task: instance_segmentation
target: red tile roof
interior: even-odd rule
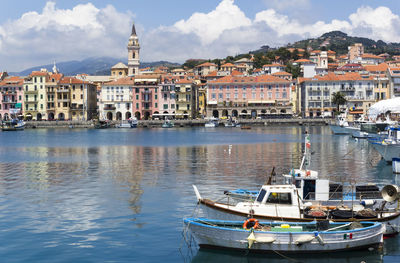
[[[103,84],[106,86],[110,86],[121,85],[134,85],[134,77],[123,77],[125,78],[120,78]]]
[[[269,75],[251,76],[244,76],[238,77],[240,76],[235,76],[229,75],[231,76],[226,76],[216,80],[208,81],[211,83],[258,83],[271,82],[290,83],[290,81],[285,80],[281,78]]]
[[[342,81],[367,80],[374,80],[373,76],[363,77],[357,72],[350,72],[343,74],[336,74],[332,72],[330,72],[326,75],[322,76],[317,75],[312,78],[299,78],[299,82],[310,81]]]

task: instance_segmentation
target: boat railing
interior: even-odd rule
[[[381,193],[378,189],[378,191],[354,191],[356,192],[349,190],[345,191],[339,191],[329,192],[328,197],[329,195],[329,200],[344,200],[349,201],[353,200],[374,199],[378,199],[382,198]],[[303,198],[305,201],[310,200],[316,200],[316,193],[314,192],[310,192]]]

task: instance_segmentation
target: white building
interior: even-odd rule
[[[134,77],[125,77],[106,83],[101,86],[101,94],[99,110],[100,119],[117,120],[127,120],[132,117],[132,98],[134,81]]]

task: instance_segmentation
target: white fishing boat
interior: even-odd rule
[[[131,118],[130,118],[128,122],[130,123],[130,128],[137,128],[138,124],[138,119],[135,117]]]
[[[258,222],[258,220],[252,218],[245,221],[224,221],[199,218],[185,218],[184,223],[187,228],[196,241],[200,248],[211,248],[230,249],[247,251],[252,253],[261,252],[285,252],[300,253],[333,252],[351,250],[366,249],[371,250],[381,247],[383,242],[383,228],[381,223],[373,222],[329,223],[329,221],[306,223],[286,223]]]
[[[376,222],[382,222],[385,226],[385,235],[393,235],[398,233],[400,221],[400,213],[397,207],[393,208],[382,207],[376,210],[371,209],[369,203],[357,200],[353,201],[353,205],[349,207],[338,203],[335,205],[324,205],[320,202],[314,203],[302,199],[296,185],[263,185],[254,201],[244,201],[238,202],[228,197],[226,201],[214,201],[201,196],[196,186],[193,186],[196,194],[197,200],[200,205],[205,216],[212,219],[229,220],[245,220],[246,218],[253,217],[260,220],[271,221],[306,222],[310,222],[316,220],[324,220],[328,219],[335,222],[342,222],[366,220]],[[388,187],[385,192],[388,202],[392,202],[398,199],[398,192],[393,192],[392,188]],[[328,193],[317,193],[317,199],[322,200],[328,197]]]
[[[219,122],[218,119],[214,118],[210,118],[205,124],[205,127],[208,128],[214,128],[219,126]]]
[[[4,121],[1,123],[1,127],[2,131],[19,131],[24,130],[25,126],[25,122],[21,120],[14,119],[9,121]]]
[[[114,126],[117,128],[131,128],[131,123],[130,125],[129,121],[125,122],[122,121]]]
[[[165,120],[166,121],[162,124],[162,128],[170,128],[174,127],[174,123],[170,120],[169,119]]]
[[[396,127],[391,127],[388,129],[388,133],[387,138],[380,140],[372,140],[370,141],[372,145],[380,154],[386,162],[392,162],[392,159],[400,157],[400,128]]]
[[[351,134],[355,128],[350,126],[347,120],[347,114],[345,113],[343,113],[337,116],[336,120],[335,124],[330,125],[330,127],[333,133],[336,134]]]

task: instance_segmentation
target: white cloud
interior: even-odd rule
[[[109,5],[104,8],[100,9],[90,3],[77,5],[71,9],[57,9],[55,2],[47,2],[41,13],[35,12],[28,12],[22,15],[19,19],[8,22],[0,26],[0,61],[8,63],[0,67],[7,67],[8,70],[21,70],[27,67],[37,65],[44,63],[50,63],[55,59],[59,61],[75,59],[81,59],[93,56],[107,56],[122,57],[126,56],[126,46],[130,32],[133,14],[129,13],[119,13],[113,6]]]
[[[194,33],[200,37],[202,44],[209,44],[219,38],[220,35],[226,30],[227,30],[243,26],[251,26],[251,20],[234,4],[234,0],[222,0],[220,4],[216,8],[216,9],[206,14],[202,13],[194,13],[187,21],[181,20],[175,23],[174,27],[182,32],[186,34],[190,33]]]
[[[339,30],[351,35],[371,38],[375,40],[382,40],[388,42],[400,42],[399,16],[386,7],[373,8],[369,7],[360,7],[345,20],[317,21],[313,23],[305,23],[276,11],[295,1],[269,1],[270,5],[275,6],[275,9],[269,9],[258,12],[253,19],[248,18],[232,0],[222,0],[215,10],[208,13],[196,13],[186,20],[181,20],[171,26],[164,26],[153,30],[143,37],[143,46],[145,60],[157,60],[161,58],[169,60],[182,61],[188,58],[208,58],[223,57],[256,49],[263,45],[278,46],[306,38],[319,36],[330,31]],[[301,0],[306,5],[310,4],[308,0]],[[165,45],[159,46],[159,43],[168,43]],[[157,39],[154,44],[153,39]]]
[[[368,37],[376,40],[381,39],[387,42],[400,42],[400,18],[387,7],[372,8],[367,6],[360,7],[345,20],[318,21],[311,23],[306,23],[277,11],[284,5],[292,1],[271,1],[276,7],[260,11],[253,18],[249,17],[235,4],[234,0],[221,0],[214,10],[207,13],[194,13],[187,19],[182,19],[171,25],[166,25],[146,31],[139,25],[137,29],[141,48],[141,61],[169,60],[175,62],[182,62],[190,58],[220,58],[256,49],[263,45],[277,46],[310,37],[316,37],[333,30],[340,30],[350,35]],[[133,15],[129,12],[120,12],[110,5],[100,9],[90,3],[77,5],[71,9],[58,9],[54,2],[48,2],[40,13],[36,12],[30,12],[23,14],[19,19],[0,24],[0,60],[3,64],[0,69],[19,70],[30,66],[64,60],[81,59],[92,56],[109,56],[124,58],[127,54],[126,46],[130,32]],[[309,0],[300,0],[307,4]]]

